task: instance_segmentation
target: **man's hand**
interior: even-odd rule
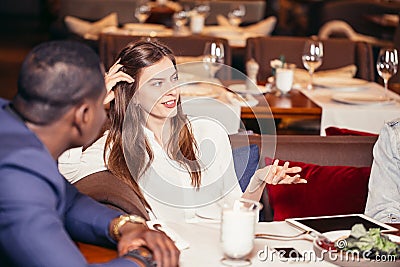
[[[118,252],[120,256],[124,255],[130,250],[132,250],[144,245],[145,245],[152,250],[153,255],[158,267],[174,267],[178,266],[179,262],[179,257],[180,251],[176,247],[174,243],[165,233],[148,229],[145,225],[131,223],[127,223],[120,228],[121,237],[118,243]]]

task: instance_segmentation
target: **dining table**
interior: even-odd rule
[[[254,248],[248,257],[251,262],[251,266],[284,266],[288,264],[294,263],[298,266],[310,267],[313,266],[337,266],[333,264],[325,261],[315,255],[314,257],[313,243],[314,237],[307,234],[301,235],[302,231],[292,226],[288,223],[284,221],[277,221],[273,222],[258,222],[255,229],[256,234],[273,235],[280,235],[290,237],[283,239],[275,238],[266,239],[256,238],[254,242]],[[220,223],[217,221],[198,220],[200,221],[190,223],[178,222],[167,222],[168,227],[172,230],[179,239],[183,239],[187,244],[186,248],[181,250],[180,259],[180,266],[200,267],[209,266],[223,266],[220,260],[224,258],[220,240]],[[89,263],[104,263],[118,256],[115,250],[82,243],[77,243],[80,250]],[[301,259],[290,259],[282,258],[272,252],[277,248],[288,248],[288,247],[296,249],[301,255],[310,255]],[[390,224],[394,227],[400,229],[400,224]],[[400,230],[392,234],[400,235]]]

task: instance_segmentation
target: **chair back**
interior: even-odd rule
[[[227,40],[222,38],[207,36],[198,36],[192,35],[190,36],[178,36],[156,37],[152,40],[156,40],[166,45],[171,48],[176,56],[189,56],[193,57],[202,55],[203,53],[205,44],[210,41],[220,41],[224,46],[225,60],[225,64],[231,66],[231,51]],[[106,68],[107,69],[113,65],[119,53],[128,43],[147,38],[149,36],[134,36],[106,33],[100,35],[99,46],[99,50],[100,56]]]
[[[367,15],[390,14],[398,14],[400,11],[400,3],[393,1],[360,0],[347,0],[345,1],[329,1],[322,6],[320,17],[321,17],[320,26],[331,20],[342,20],[349,24],[356,32],[367,35],[381,38],[383,27],[367,19]]]
[[[247,39],[246,52],[246,61],[253,58],[257,61],[260,67],[257,79],[261,82],[265,82],[268,77],[272,75],[272,70],[270,66],[270,61],[279,58],[281,54],[285,56],[286,62],[295,64],[299,68],[303,68],[301,56],[303,51],[304,45],[307,38],[302,37],[271,36],[273,37],[257,37]],[[353,64],[357,66],[357,70],[356,77],[374,82],[375,74],[374,70],[372,49],[369,44],[362,42],[356,42],[346,39],[336,38],[322,41],[324,46],[324,56],[322,66],[317,70],[325,70],[338,68]]]

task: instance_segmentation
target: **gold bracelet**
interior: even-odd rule
[[[124,214],[126,215],[120,215],[117,219],[112,228],[112,232],[113,236],[116,241],[120,241],[119,240],[121,236],[120,228],[127,223],[130,222],[132,223],[145,225],[147,228],[146,220],[143,218],[139,216],[135,215],[130,215]]]

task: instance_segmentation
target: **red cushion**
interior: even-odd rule
[[[373,134],[373,133],[359,131],[347,129],[345,128],[329,127],[325,129],[325,131],[327,136],[335,136],[339,135],[344,136],[342,135],[360,136],[378,136],[377,134]]]
[[[368,190],[368,182],[371,167],[326,166],[322,166],[298,162],[290,162],[290,166],[297,166],[302,167],[301,177],[307,180],[307,184],[275,185],[266,185],[268,193],[270,204],[274,212],[274,220],[279,221],[288,218],[299,217],[362,213],[364,212]],[[273,161],[269,158],[265,159],[267,165]],[[284,160],[279,162],[283,164]]]

